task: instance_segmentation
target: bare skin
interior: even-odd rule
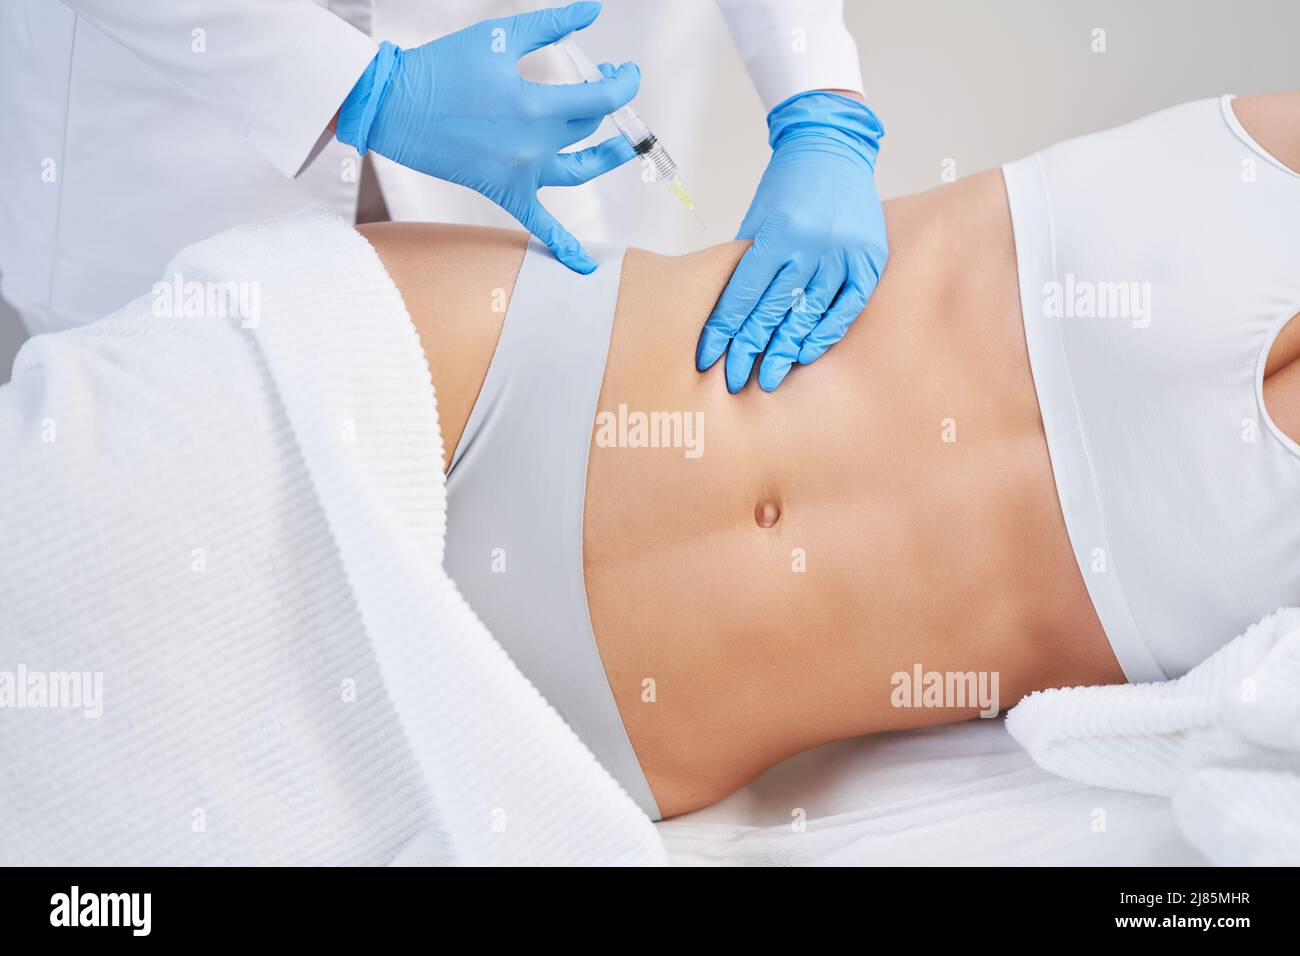
[[[592,447],[584,513],[584,568],[591,617],[605,670],[630,739],[665,817],[712,803],[786,756],[831,739],[972,717],[975,709],[895,708],[889,698],[896,671],[997,671],[1002,706],[1038,688],[1124,680],[1084,588],[1061,515],[1024,342],[1013,241],[1002,175],[994,171],[885,205],[892,259],[876,293],[845,339],[813,366],[795,369],[777,393],[726,393],[720,364],[701,376],[692,363],[698,332],[746,245],[736,242],[676,258],[631,249],[625,258],[600,408],[703,413],[704,454],[692,460],[679,449]],[[525,246],[524,234],[468,227],[387,223],[362,228],[397,283],[426,348],[438,397],[447,464],[490,362]],[[1291,436],[1300,435],[1300,322],[1291,322],[1272,347],[1264,396],[1271,416]],[[1238,100],[1238,115],[1265,148],[1300,167],[1300,94]]]

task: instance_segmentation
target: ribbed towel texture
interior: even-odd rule
[[[1300,864],[1300,608],[1284,608],[1261,620],[1182,677],[1168,682],[1050,690],[1029,695],[1007,714],[1006,728],[1043,768],[1062,777],[1104,787],[1170,796],[1183,834],[1213,862],[1224,864]]]
[[[18,354],[11,384],[0,388],[0,864],[472,864],[663,863],[663,850],[654,828],[509,660],[441,569],[446,507],[435,396],[421,346],[399,294],[369,244],[345,222],[324,210],[307,210],[279,220],[233,229],[181,251],[163,274],[166,283],[242,283],[256,315],[180,318],[151,295],[84,329],[31,339]],[[30,688],[75,673],[64,687],[101,688],[99,717],[85,707],[41,704]]]

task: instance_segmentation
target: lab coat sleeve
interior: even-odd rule
[[[736,46],[767,111],[795,93],[820,89],[841,89],[863,92],[863,84],[856,43],[844,25],[842,0],[716,0]]]
[[[184,88],[197,106],[211,111],[287,177],[297,176],[328,139],[327,125],[377,50],[377,43],[343,19],[306,0],[62,0],[81,20],[78,26],[97,29],[154,67],[160,75]]]

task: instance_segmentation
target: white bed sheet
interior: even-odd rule
[[[1180,835],[1168,799],[1082,785],[1047,774],[1006,732],[1003,717],[933,728],[876,735],[829,744],[788,759],[721,803],[657,825],[673,865],[1204,865],[1207,861]],[[804,811],[807,825],[800,831],[795,812]]]

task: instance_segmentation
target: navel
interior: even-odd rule
[[[780,518],[781,512],[779,504],[771,500],[762,500],[755,507],[754,516],[756,524],[762,528],[771,528],[776,525]]]

